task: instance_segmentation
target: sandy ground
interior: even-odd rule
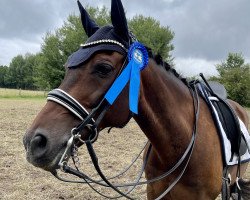
[[[57,180],[50,174],[44,171],[34,167],[27,162],[25,158],[25,151],[22,142],[22,137],[36,115],[45,103],[45,100],[22,100],[0,99],[0,136],[1,140],[0,151],[0,199],[8,200],[17,199],[41,199],[45,200],[62,199],[103,199],[86,185],[65,183]],[[102,132],[95,146],[99,159],[102,168],[107,175],[112,175],[116,174],[127,166],[143,146],[146,141],[145,137],[133,120],[123,130],[112,130],[111,134],[106,131]],[[92,176],[97,177],[95,172],[92,167],[91,162],[85,153],[85,149],[81,148],[79,153],[81,169],[85,171]],[[129,180],[134,180],[137,173],[141,165],[140,160],[131,170],[124,178],[119,178],[119,182],[125,182]],[[145,186],[135,189],[132,196],[138,199],[146,199]],[[114,194],[111,190],[96,187],[101,191],[111,195]],[[248,170],[247,176],[250,177],[250,170]]]

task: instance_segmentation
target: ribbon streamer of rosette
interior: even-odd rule
[[[128,64],[122,72],[114,82],[111,87],[108,91],[105,96],[105,98],[109,103],[111,106],[129,81],[130,79],[129,92],[129,107],[132,112],[136,114],[138,114],[138,103],[139,99],[140,81],[140,71],[144,69],[147,66],[148,62],[148,54],[146,49],[141,43],[137,42],[136,42],[131,45],[131,46],[128,53],[129,62]]]

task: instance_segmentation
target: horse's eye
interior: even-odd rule
[[[98,64],[94,66],[94,70],[93,73],[98,75],[99,76],[103,78],[110,74],[114,69],[111,65],[104,63],[100,63],[102,64]]]

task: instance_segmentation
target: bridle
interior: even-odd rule
[[[84,180],[82,181],[65,180],[58,175],[56,170],[51,173],[60,180],[67,182],[82,183],[88,184],[91,188],[104,197],[111,199],[117,199],[115,198],[125,197],[129,199],[134,199],[128,195],[136,186],[151,183],[162,180],[171,174],[183,163],[183,168],[177,177],[161,195],[156,200],[163,198],[178,182],[185,172],[191,157],[195,143],[197,131],[197,125],[199,113],[199,99],[197,90],[194,82],[192,85],[188,85],[191,94],[193,98],[194,112],[195,118],[192,136],[189,144],[179,161],[168,171],[161,175],[152,179],[145,181],[140,181],[142,175],[147,163],[151,148],[151,144],[147,143],[136,158],[129,167],[128,167],[119,174],[115,176],[107,178],[103,173],[99,166],[97,157],[92,144],[97,140],[99,132],[97,128],[106,113],[110,107],[110,104],[103,98],[97,106],[89,112],[73,97],[66,92],[60,89],[55,89],[48,93],[48,101],[52,101],[61,105],[67,109],[82,121],[80,124],[71,130],[71,135],[69,139],[65,150],[58,164],[62,171],[76,176]],[[89,154],[93,164],[101,179],[102,180],[95,180],[83,173],[75,166],[76,170],[68,165],[68,161],[71,156],[73,157],[72,153],[72,149],[77,147],[75,146],[76,141],[80,141],[81,143],[86,145]],[[138,158],[148,144],[149,146],[139,174],[134,182],[126,184],[114,184],[109,181],[112,179],[118,177],[129,170],[129,169]],[[106,187],[110,187],[120,195],[115,197],[110,197],[103,194],[96,190],[91,184],[94,183]],[[89,130],[89,137],[85,140],[82,139],[81,131],[86,128]],[[122,66],[118,76],[127,64],[127,57]],[[127,187],[129,188],[127,192],[123,192],[118,188],[122,188]]]
[[[60,161],[58,165],[63,169],[63,168],[66,163],[68,159],[65,159],[70,150],[74,140],[77,140],[83,144],[84,144],[88,141],[92,143],[93,143],[97,140],[99,133],[97,129],[97,128],[110,106],[103,97],[102,99],[96,107],[91,110],[91,112],[88,112],[86,108],[82,105],[73,97],[65,91],[61,89],[57,88],[49,92],[47,98],[48,101],[52,101],[59,104],[67,109],[79,119],[82,121],[75,127],[71,130],[71,136],[68,141],[67,146],[62,157],[61,157]],[[84,128],[88,129],[90,134],[88,139],[85,142],[81,137],[81,133],[80,133]],[[122,65],[122,66],[118,74],[119,77],[119,75],[123,69],[127,62],[127,58],[126,58]],[[101,110],[99,115],[96,120],[94,118],[99,110]]]

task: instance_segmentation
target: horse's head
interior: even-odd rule
[[[86,123],[95,126],[94,121],[99,120],[98,125],[90,130],[88,125],[78,130],[79,139],[84,140],[88,139],[93,132],[91,131],[99,131],[106,127],[118,127],[124,125],[128,121],[130,114],[128,107],[127,88],[123,91],[116,101],[102,117],[102,112],[105,106],[102,102],[105,94],[121,71],[126,61],[127,50],[130,43],[130,38],[123,8],[120,0],[112,0],[111,13],[112,25],[99,28],[84,9],[79,1],[78,3],[81,13],[82,24],[89,38],[85,44],[77,51],[70,56],[65,66],[66,70],[66,74],[64,79],[59,88],[49,93],[47,103],[39,113],[30,127],[24,137],[24,143],[27,153],[27,159],[34,165],[50,171],[58,168],[58,164],[66,148],[68,142],[72,135],[72,129],[76,127],[86,119],[89,114],[93,114]]]

